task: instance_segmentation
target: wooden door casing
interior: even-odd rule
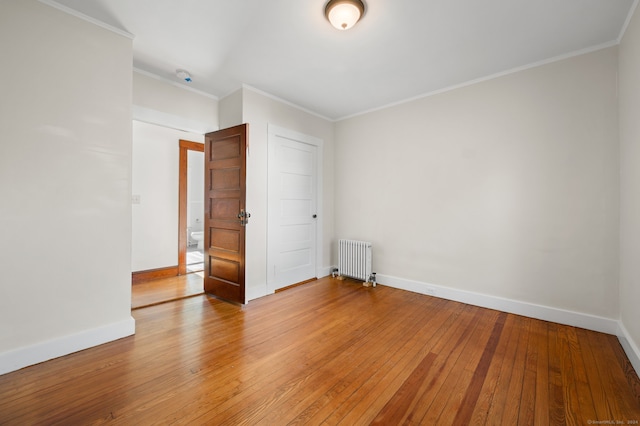
[[[205,134],[205,247],[204,284],[205,292],[226,300],[245,304],[245,227],[241,222],[240,213],[246,211],[246,144],[248,124],[238,126]]]

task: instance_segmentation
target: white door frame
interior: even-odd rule
[[[275,292],[275,270],[277,254],[276,234],[277,230],[277,223],[270,213],[272,209],[274,201],[272,186],[277,182],[277,171],[273,165],[275,161],[275,138],[279,137],[311,145],[316,147],[316,168],[317,172],[316,181],[316,208],[318,216],[316,223],[316,251],[315,268],[316,277],[322,276],[323,254],[323,221],[324,217],[323,202],[323,140],[318,138],[274,125],[268,123],[268,173],[267,198],[267,295]]]

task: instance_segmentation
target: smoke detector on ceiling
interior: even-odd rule
[[[190,74],[187,71],[178,69],[177,71],[176,69],[176,76],[180,79],[185,81],[189,83],[190,82],[192,81]]]

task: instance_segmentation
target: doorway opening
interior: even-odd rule
[[[140,308],[199,295],[204,293],[203,274],[203,252],[204,244],[199,237],[203,234],[204,204],[204,144],[192,141],[179,140],[178,195],[178,268],[164,268],[168,272],[160,275],[144,274],[143,278],[132,286],[132,309]]]
[[[178,241],[178,274],[183,275],[189,273],[202,272],[204,263],[204,144],[180,139],[179,144],[180,149],[179,158],[179,211],[178,230],[179,234]]]
[[[153,124],[133,120],[132,183],[132,239],[131,250],[132,290],[132,308],[147,306],[152,304],[203,293],[204,288],[202,274],[196,272],[180,276],[178,268],[179,246],[179,239],[184,239],[186,261],[187,234],[180,232],[179,220],[180,154],[180,139],[193,143],[185,145],[197,151],[202,150],[204,135]],[[186,196],[188,174],[185,168],[183,189]],[[187,217],[185,208],[183,215],[185,222]],[[188,166],[188,159],[182,163]]]

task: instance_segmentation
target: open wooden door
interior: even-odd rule
[[[238,126],[205,134],[205,219],[204,288],[206,292],[223,299],[245,304],[245,228],[249,215],[246,211],[246,145],[248,124]]]

